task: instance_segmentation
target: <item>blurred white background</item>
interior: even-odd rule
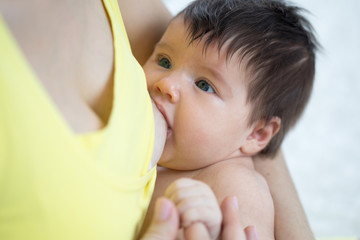
[[[303,117],[295,128],[289,134],[284,142],[283,149],[300,197],[316,237],[360,236],[360,105],[360,12],[360,0],[316,0],[293,0],[294,3],[309,10],[312,14],[307,16],[312,23],[324,50],[318,55],[316,79],[312,97]],[[163,0],[173,14],[175,14],[188,4],[191,0]]]

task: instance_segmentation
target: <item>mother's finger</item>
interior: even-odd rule
[[[236,197],[228,197],[223,200],[221,207],[223,218],[223,227],[221,237],[222,240],[257,240],[257,236],[255,227],[248,227],[244,229],[240,221],[240,218],[238,214],[238,205]]]
[[[201,222],[198,222],[194,223],[190,226],[186,228],[185,228],[184,232],[185,240],[200,240],[198,239],[205,240],[211,240],[207,227],[202,223]]]
[[[258,239],[257,230],[256,232],[256,227],[254,226],[249,226],[244,229],[246,237],[247,240],[256,240]]]
[[[178,232],[179,224],[179,216],[175,207],[173,203],[169,200],[165,198],[160,198],[156,200],[155,212],[151,222],[150,226],[141,239],[144,240],[175,240]]]

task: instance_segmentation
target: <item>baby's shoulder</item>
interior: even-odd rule
[[[209,167],[198,173],[194,178],[202,181],[208,184],[214,192],[219,202],[222,202],[223,199],[228,196],[237,196],[240,202],[249,207],[260,207],[258,206],[264,204],[270,207],[273,204],[272,199],[268,185],[264,177],[255,170],[251,158],[249,162],[241,162],[243,159],[226,160],[220,164]]]
[[[217,187],[217,185],[224,185],[231,188],[233,186],[237,188],[241,185],[250,185],[253,187],[265,187],[268,191],[266,181],[263,176],[256,171],[254,167],[253,162],[251,158],[243,159],[231,159],[217,163],[208,167],[203,169],[196,174],[195,179],[201,180],[205,182],[211,186]]]
[[[273,239],[274,219],[274,207],[273,202],[268,185],[263,176],[256,171],[252,163],[246,162],[240,162],[244,159],[234,159],[240,161],[228,161],[221,164],[212,166],[204,170],[196,176],[197,179],[205,182],[211,187],[215,194],[219,203],[221,203],[226,196],[236,196],[238,200],[240,214],[241,214],[244,226],[253,225],[257,226],[260,236],[263,236],[262,239]]]

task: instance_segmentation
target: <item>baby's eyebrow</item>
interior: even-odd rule
[[[155,48],[166,48],[173,52],[174,52],[174,50],[172,46],[164,42],[158,42],[155,46]]]

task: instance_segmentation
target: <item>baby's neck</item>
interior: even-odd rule
[[[167,178],[167,176],[171,176],[176,178],[183,177],[195,178],[199,175],[201,175],[207,172],[212,171],[226,167],[230,165],[234,165],[239,166],[246,168],[250,170],[254,170],[254,166],[253,162],[252,157],[246,156],[241,156],[243,157],[238,157],[230,158],[222,160],[219,161],[210,165],[205,166],[201,168],[193,169],[181,170],[177,169],[173,169],[161,166],[160,164],[158,167],[158,172],[159,176],[160,174]]]

